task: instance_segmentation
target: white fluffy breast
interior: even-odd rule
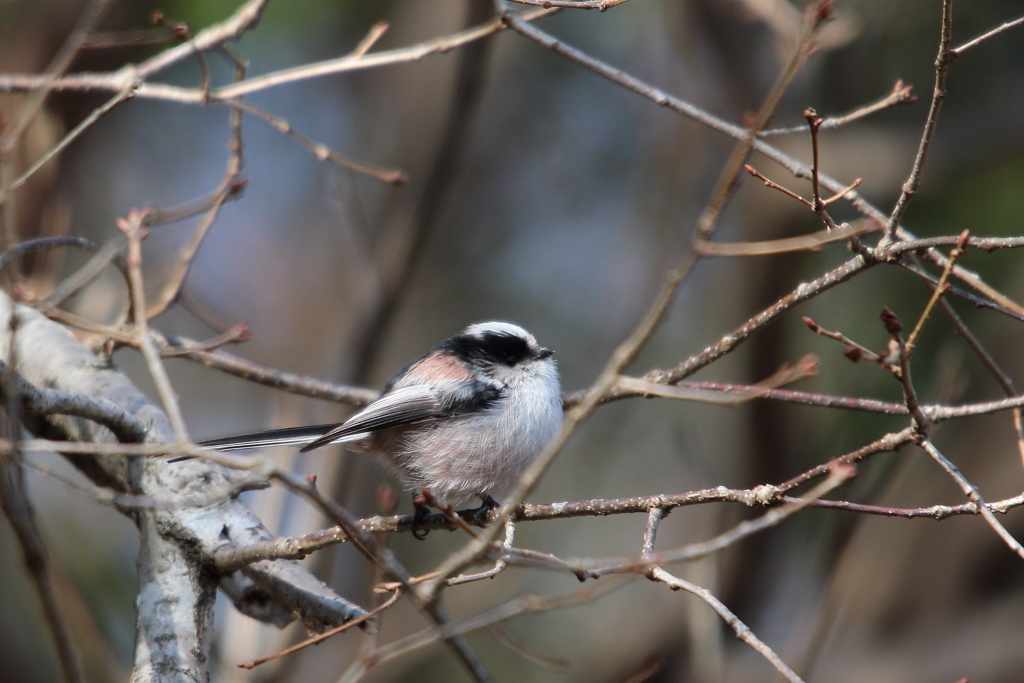
[[[458,505],[478,494],[488,494],[501,502],[515,485],[522,473],[559,429],[562,421],[561,393],[556,366],[551,360],[532,363],[530,375],[506,389],[505,395],[491,407],[478,412],[409,428],[382,443],[380,449],[411,491],[427,488],[443,501]]]

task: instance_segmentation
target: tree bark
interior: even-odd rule
[[[151,507],[121,508],[136,524],[140,532],[138,615],[133,683],[208,682],[215,591],[220,583],[238,609],[252,617],[282,627],[297,616],[310,631],[319,632],[364,614],[361,609],[338,596],[296,562],[284,560],[260,561],[228,576],[219,575],[212,560],[213,551],[225,545],[241,546],[274,538],[237,492],[252,486],[244,474],[198,458],[170,464],[162,457],[73,456],[67,457],[96,484],[162,503]],[[93,354],[66,329],[0,293],[0,355],[33,387],[43,387],[110,401],[138,420],[143,427],[142,440],[153,443],[175,442],[167,416],[143,394],[108,360]],[[113,432],[95,422],[65,415],[24,415],[23,424],[37,436],[61,440],[114,442]],[[208,501],[199,507],[187,501]],[[181,501],[181,505],[164,505],[168,501]]]

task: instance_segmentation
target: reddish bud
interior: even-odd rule
[[[967,245],[970,236],[969,229],[964,229],[959,236],[956,245],[957,249],[963,250]]]
[[[801,377],[808,377],[815,376],[818,374],[820,367],[820,360],[815,354],[807,354],[799,360],[796,366],[796,370]]]
[[[239,323],[232,327],[230,331],[231,335],[236,342],[243,342],[251,340],[251,332],[248,324],[243,322],[244,323]]]
[[[917,102],[917,97],[913,93],[913,85],[905,84],[900,78],[895,85],[893,91],[896,96],[896,104],[911,104]]]
[[[240,173],[231,178],[227,191],[227,196],[233,196],[242,193],[246,188],[249,182],[249,177],[245,174]]]
[[[814,320],[807,316],[803,316],[802,320],[809,329],[817,335],[820,331],[820,327]]]
[[[903,330],[902,325],[896,314],[887,308],[883,308],[880,317],[887,331],[892,335],[897,335]]]
[[[863,359],[863,354],[860,348],[852,345],[845,345],[842,352],[844,356],[854,363],[858,362]]]
[[[808,5],[806,9],[806,16],[814,26],[818,26],[830,20],[834,19],[833,4],[833,0],[822,0],[815,4]]]

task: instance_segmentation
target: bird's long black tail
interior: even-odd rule
[[[336,427],[339,423],[325,424],[269,430],[211,439],[197,442],[198,446],[222,452],[249,449],[263,448],[277,446],[304,446],[318,439]],[[176,457],[168,461],[172,463],[190,459],[192,456]]]
[[[197,442],[197,445],[219,451],[227,451],[278,446],[303,446],[316,440],[338,426],[338,423],[326,424],[270,430],[218,438]]]

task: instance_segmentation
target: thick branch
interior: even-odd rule
[[[139,612],[134,681],[208,680],[212,611],[219,575],[211,570],[213,553],[225,544],[224,536],[241,545],[273,538],[242,500],[234,497],[214,506],[201,508],[181,507],[138,508],[127,511],[141,532]],[[149,401],[113,366],[101,362],[66,330],[25,306],[14,306],[6,296],[0,297],[0,318],[7,319],[14,312],[19,319],[14,356],[19,359],[18,371],[27,382],[111,402],[146,427],[145,438],[147,442],[174,442],[173,433],[165,415]],[[82,455],[71,458],[94,482],[130,494],[160,500],[208,496],[212,489],[231,489],[241,474],[199,459],[171,465],[162,458],[132,458]],[[290,613],[298,613],[310,629],[337,624],[360,615],[362,611],[341,599],[292,561],[269,561],[246,571],[253,584],[233,595],[254,605],[277,604],[266,620],[279,623]],[[52,416],[29,426],[35,434],[76,441],[111,441],[111,433],[93,423],[75,418]],[[0,357],[10,357],[10,331],[6,325],[0,333]],[[253,614],[257,611],[242,601],[239,608]]]

